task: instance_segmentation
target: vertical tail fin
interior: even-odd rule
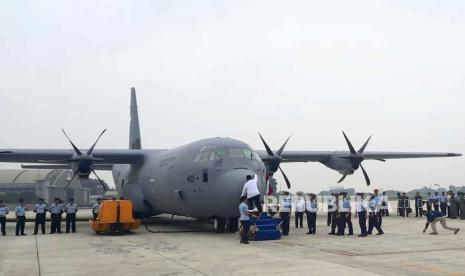
[[[137,101],[136,96],[136,92],[134,87],[132,87],[131,90],[131,96],[130,117],[130,123],[129,144],[129,149],[140,149],[142,148],[141,143],[141,139],[139,123],[138,112]]]

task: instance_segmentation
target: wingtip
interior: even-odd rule
[[[447,156],[451,157],[455,157],[462,156],[462,154],[460,153],[448,153]]]

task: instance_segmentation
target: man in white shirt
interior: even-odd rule
[[[334,193],[331,193],[331,196],[328,198],[327,205],[328,210],[327,215],[327,224],[328,228],[332,223],[335,223],[332,221],[336,219],[332,217],[335,217],[336,209],[336,197]]]
[[[297,198],[295,204],[295,228],[298,228],[300,224],[300,228],[303,228],[303,216],[305,209],[305,199],[303,198],[301,193],[298,193]]]
[[[257,182],[257,175],[251,176],[252,175],[247,175],[246,177],[247,181],[244,185],[241,196],[247,196],[247,203],[250,210],[254,209],[254,203],[260,213],[262,212],[262,208],[260,200],[260,193],[258,189]]]

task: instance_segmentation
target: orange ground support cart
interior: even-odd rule
[[[141,221],[137,220],[132,217],[132,202],[129,200],[104,200],[101,204],[98,217],[96,220],[90,220],[91,229],[97,233],[98,233],[123,234],[132,230],[138,229],[140,227]]]

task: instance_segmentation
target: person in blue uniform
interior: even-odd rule
[[[429,211],[433,208],[432,207],[434,201],[433,197],[429,191],[427,194],[426,203],[427,211]]]
[[[376,202],[376,208],[375,213],[378,218],[378,223],[381,228],[382,224],[382,213],[381,211],[383,207],[382,206],[382,202],[384,198],[383,196],[379,195],[379,191],[378,189],[374,189],[374,199]]]
[[[340,192],[338,195],[338,215],[337,234],[335,235],[339,236],[343,236],[344,235],[346,222],[347,216],[348,211],[344,204],[344,196],[343,192]]]
[[[49,210],[51,214],[51,229],[50,234],[58,233],[62,233],[61,228],[62,215],[63,211],[63,206],[62,202],[59,198],[55,198],[54,203],[50,205]]]
[[[240,217],[239,219],[242,227],[242,231],[240,243],[243,244],[248,244],[248,235],[250,227],[250,218],[249,213],[250,213],[248,204],[246,203],[247,199],[247,196],[243,195],[245,196],[241,196],[240,200],[239,209]]]
[[[339,213],[339,217],[338,236],[343,236],[345,233],[346,223],[349,229],[349,235],[353,235],[353,229],[351,219],[351,208],[349,199],[347,197],[347,193],[343,192],[340,195],[339,203],[341,207]]]
[[[5,225],[6,227],[6,217],[9,212],[9,208],[5,205],[3,200],[0,200],[0,226],[2,235],[5,236],[6,234]]]
[[[76,214],[78,210],[78,206],[74,203],[74,199],[72,198],[70,198],[68,203],[64,208],[64,210],[66,214],[66,233],[70,233],[70,227],[73,234],[74,233],[76,232]]]
[[[330,233],[327,234],[330,235],[337,235],[335,234],[339,231],[337,229],[339,225],[340,216],[339,207],[339,200],[336,199],[338,198],[334,198],[333,212],[330,214],[332,215],[331,220],[331,229]],[[335,195],[337,195],[336,193]]]
[[[37,235],[39,225],[41,225],[41,230],[42,234],[45,234],[45,227],[46,219],[47,205],[44,201],[44,199],[40,198],[38,203],[34,205],[34,207],[33,211],[35,214],[35,216],[34,235]]]
[[[365,200],[365,196],[363,192],[358,194],[358,199],[356,207],[356,211],[357,211],[356,215],[358,216],[360,229],[361,233],[361,234],[357,236],[361,237],[366,237],[367,235],[367,227],[366,223],[367,209],[367,204]]]
[[[429,211],[425,211],[424,213],[426,217],[427,221],[427,222],[423,231],[424,234],[431,223],[432,230],[431,235],[438,235],[438,233],[436,227],[436,222],[440,222],[443,228],[452,231],[454,231],[454,234],[457,234],[460,229],[458,228],[452,228],[447,226],[445,217],[444,216],[442,212],[435,210],[431,210]]]
[[[22,235],[26,235],[24,232],[25,227],[26,215],[26,208],[24,205],[24,200],[20,198],[18,204],[15,209],[16,221],[16,233],[15,231],[16,236]]]
[[[415,203],[415,217],[419,217],[418,216],[422,217],[423,213],[423,199],[419,192],[416,192],[414,199]]]
[[[373,228],[376,228],[378,232],[377,235],[381,235],[384,234],[383,230],[382,230],[378,220],[378,215],[377,217],[376,211],[378,204],[376,200],[374,195],[371,195],[370,200],[369,198],[368,208],[369,216],[368,214],[369,220],[369,227],[367,232],[368,236],[372,234]]]
[[[316,222],[318,207],[318,205],[315,194],[309,194],[307,198],[306,196],[305,203],[305,210],[307,218],[308,232],[305,234],[316,234]]]
[[[295,204],[295,228],[298,228],[300,225],[300,228],[303,228],[303,217],[305,210],[305,200],[303,195],[301,194],[303,193],[299,193],[298,192],[297,197]]]
[[[280,211],[279,209],[281,220],[282,218],[282,234],[286,237],[289,233],[290,224],[290,220],[292,205],[292,200],[289,193],[286,190],[280,198]]]
[[[443,191],[439,197],[440,205],[440,209],[444,216],[447,216],[447,206],[448,198],[445,192]]]
[[[438,192],[434,192],[434,195],[432,196],[433,202],[433,207],[435,211],[440,211],[440,197]]]

